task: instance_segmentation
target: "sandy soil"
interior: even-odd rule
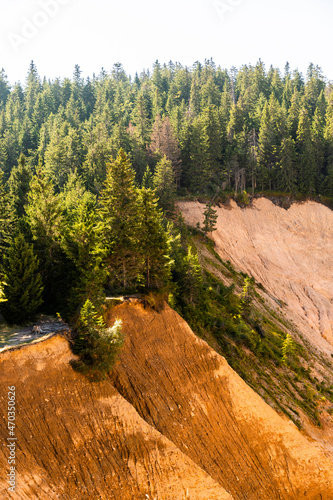
[[[18,500],[38,499],[45,500],[225,500],[333,500],[333,458],[326,449],[297,430],[294,424],[276,413],[230,368],[226,361],[195,335],[185,321],[167,305],[159,314],[136,301],[115,306],[108,315],[108,323],[112,325],[116,318],[122,319],[126,341],[117,364],[107,380],[94,385],[72,370],[70,363],[74,357],[65,338],[57,335],[40,342],[0,352],[0,452],[0,498]],[[9,493],[6,478],[8,454],[6,444],[8,435],[6,413],[8,387],[14,385],[16,394],[17,486],[15,494]]]
[[[253,206],[242,210],[233,200],[228,208],[216,208],[218,214],[217,229],[211,235],[216,244],[216,249],[223,259],[228,260],[238,269],[251,275],[266,288],[269,293],[282,304],[282,311],[293,320],[297,328],[316,346],[330,355],[333,351],[333,211],[323,205],[310,201],[300,204],[293,204],[289,210],[283,210],[264,197],[254,201]],[[203,220],[204,205],[197,202],[179,202],[178,206],[182,212],[186,222],[194,226]]]
[[[124,304],[113,309],[109,319],[110,324],[117,318],[121,318],[127,339],[118,364],[112,374],[112,380],[122,396],[134,406],[142,418],[164,435],[237,499],[270,500],[280,499],[293,500],[304,498],[315,499],[333,499],[333,458],[320,446],[300,433],[293,423],[281,417],[262,400],[229,366],[226,361],[201,340],[196,337],[182,318],[167,306],[160,314],[137,305]]]
[[[232,500],[232,496],[170,441],[141,418],[134,408],[123,398],[109,381],[94,385],[73,371],[69,363],[74,358],[66,340],[58,335],[41,342],[0,353],[0,443],[0,498],[20,500],[51,500],[55,499],[68,500],[182,500],[186,499],[203,500]],[[15,493],[9,493],[6,481],[8,452],[6,445],[8,435],[6,415],[7,387],[12,385],[16,387],[17,484]]]

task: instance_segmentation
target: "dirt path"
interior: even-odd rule
[[[0,352],[17,345],[29,343],[42,338],[52,333],[64,331],[69,329],[69,326],[61,320],[57,320],[48,318],[43,318],[26,327],[12,327],[4,326],[0,327]]]

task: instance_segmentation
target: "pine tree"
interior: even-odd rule
[[[174,203],[176,188],[174,170],[173,170],[171,161],[164,156],[157,164],[153,178],[153,184],[156,194],[159,199],[159,206],[167,213],[172,213],[174,209]]]
[[[29,118],[31,118],[36,100],[37,96],[41,89],[40,79],[37,70],[36,66],[33,61],[31,61],[27,78],[26,82],[25,95],[25,101],[26,111]]]
[[[315,171],[313,150],[313,146],[311,138],[311,125],[307,109],[303,107],[300,112],[299,121],[297,132],[297,141],[298,163],[298,173],[299,171],[298,182],[299,188],[302,192],[310,195],[315,193]]]
[[[31,189],[28,195],[28,204],[26,207],[27,221],[31,231],[35,250],[40,262],[40,270],[42,275],[44,287],[44,301],[46,306],[50,312],[56,310],[63,306],[65,300],[68,294],[69,286],[68,282],[70,277],[68,271],[66,257],[61,247],[61,238],[63,231],[63,203],[60,195],[56,195],[51,181],[47,178],[40,166],[37,175],[33,180],[31,184]]]
[[[326,107],[326,101],[324,93],[322,91],[318,99],[316,108],[314,114],[311,127],[311,136],[313,148],[313,158],[316,171],[315,180],[317,191],[320,191],[322,182],[324,177],[324,166],[326,147],[324,136],[325,121]]]
[[[181,274],[180,279],[178,284],[179,288],[180,295],[182,299],[186,305],[192,307],[196,305],[199,301],[202,295],[203,287],[203,281],[201,267],[199,261],[198,255],[194,253],[190,247],[189,247],[186,255],[183,260]]]
[[[181,168],[180,149],[171,124],[169,117],[165,117],[162,121],[159,115],[157,115],[154,123],[152,132],[150,150],[154,153],[160,154],[161,156],[165,155],[167,159],[171,161],[174,170],[176,182],[178,185],[181,175]]]
[[[217,218],[218,218],[217,211],[213,209],[211,203],[210,203],[206,205],[206,210],[204,211],[204,215],[203,230],[205,234],[206,235],[211,232],[217,230],[216,226]]]
[[[164,288],[170,278],[167,235],[162,225],[162,211],[158,207],[158,201],[154,191],[150,189],[141,188],[139,198],[139,209],[140,225],[139,229],[140,241],[140,247],[143,258],[143,271],[142,273],[145,278],[145,285],[148,290],[152,288],[159,289]]]
[[[290,364],[290,361],[293,354],[295,350],[295,344],[292,338],[288,333],[282,345],[282,360],[283,364],[288,365]]]
[[[154,185],[153,184],[153,175],[148,165],[147,166],[145,172],[143,176],[142,183],[142,188],[151,189],[153,189]]]
[[[133,111],[131,120],[136,127],[138,131],[141,141],[146,145],[149,141],[149,133],[150,125],[149,121],[151,109],[151,97],[147,87],[142,87],[137,95]]]
[[[111,370],[118,354],[124,342],[124,337],[121,330],[122,321],[117,319],[112,327],[107,328],[102,316],[98,313],[93,303],[88,298],[81,309],[76,328],[77,335],[75,341],[74,352],[80,356],[80,361],[75,363],[74,367],[85,374],[94,381],[103,380]]]
[[[100,191],[105,181],[106,175],[106,165],[111,155],[111,143],[108,134],[107,128],[103,123],[99,123],[94,127],[91,119],[90,121],[86,123],[83,135],[83,144],[86,151],[86,154],[82,169],[83,171],[86,183],[90,190],[96,193]]]
[[[130,162],[124,150],[120,149],[119,153],[116,159],[107,164],[107,175],[104,188],[101,193],[100,202],[100,216],[105,228],[105,245],[107,253],[107,266],[109,274],[109,287],[113,289],[131,289],[135,287],[140,278],[140,268],[138,226],[138,196],[135,184],[135,175]]]
[[[286,191],[294,194],[297,189],[297,171],[296,160],[295,143],[293,139],[290,137],[282,140],[280,151],[280,160],[278,164],[279,169],[277,175],[277,186],[280,191]]]
[[[326,177],[323,183],[323,189],[325,194],[329,196],[333,196],[333,93],[331,90],[328,100],[328,104],[325,118],[324,137],[326,144],[327,151],[326,154]]]
[[[25,206],[27,205],[28,193],[30,189],[30,184],[32,177],[32,173],[30,169],[27,164],[25,155],[22,152],[18,161],[18,165],[13,168],[8,182],[9,190],[9,194],[11,206],[15,217],[22,223],[22,218],[25,213]]]
[[[5,71],[3,67],[0,72],[0,110],[4,109],[7,99],[10,94],[10,86],[8,82],[7,76],[5,73]]]
[[[11,210],[9,197],[4,184],[3,183],[3,174],[0,170],[0,280],[3,274],[3,266],[5,258],[6,253],[7,253],[14,227],[14,222],[12,212]]]
[[[96,197],[84,189],[83,182],[77,174],[72,174],[64,189],[63,193],[65,210],[65,220],[64,229],[62,233],[61,244],[67,256],[76,268],[73,271],[72,284],[70,293],[69,304],[70,313],[74,312],[88,299],[92,300],[95,304],[100,304],[105,298],[103,289],[106,279],[106,275],[104,263],[105,259],[105,250],[103,246],[103,225],[98,219]]]
[[[291,98],[291,101],[290,106],[288,110],[287,121],[287,125],[288,131],[292,138],[292,139],[296,140],[297,136],[297,131],[299,118],[300,108],[300,97],[299,93],[296,88]]]
[[[4,279],[3,290],[4,298],[7,300],[1,304],[1,310],[6,320],[11,323],[15,323],[19,324],[27,320],[32,320],[42,301],[43,288],[41,275],[38,273],[39,264],[38,260],[34,253],[32,245],[26,243],[22,234],[19,234],[14,240],[9,250],[8,256],[4,268],[5,274]]]

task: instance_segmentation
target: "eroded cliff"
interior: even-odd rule
[[[122,319],[126,342],[117,364],[108,380],[94,385],[72,370],[70,363],[73,357],[67,340],[57,335],[40,343],[0,353],[1,406],[2,410],[0,459],[2,474],[0,485],[0,498],[27,499],[107,499],[126,500],[239,499],[266,500],[283,499],[294,500],[304,498],[329,500],[333,498],[333,460],[320,445],[301,434],[291,422],[277,414],[230,368],[226,361],[195,335],[184,320],[166,304],[160,313],[135,302],[114,307],[107,315],[110,325],[117,318]],[[16,422],[17,448],[17,488],[15,494],[9,494],[5,476],[8,453],[6,446],[7,432],[5,414],[8,386],[15,385],[17,398]]]
[[[157,499],[182,500],[186,498],[213,500],[231,500],[231,496],[170,441],[140,417],[133,407],[123,398],[109,381],[97,384],[90,384],[80,375],[73,371],[69,363],[73,357],[67,341],[59,335],[43,342],[16,350],[7,351],[0,355],[1,407],[1,433],[0,462],[1,466],[0,497],[18,500],[38,499],[45,500],[55,499],[70,500],[107,499],[122,500]],[[16,389],[17,483],[15,493],[9,493],[6,475],[9,471],[7,441],[8,436],[6,415],[7,387],[14,385]]]
[[[216,250],[224,260],[229,260],[237,269],[249,274],[265,287],[269,294],[283,305],[281,310],[290,318],[311,343],[327,354],[333,354],[333,211],[323,205],[310,201],[293,205],[287,210],[275,205],[265,197],[254,201],[252,206],[242,209],[233,201],[226,207],[214,207],[217,211],[217,230],[210,234],[216,244]],[[188,224],[195,226],[198,222],[202,224],[205,205],[198,202],[179,202],[178,206]]]

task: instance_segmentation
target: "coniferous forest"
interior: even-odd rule
[[[185,242],[186,231],[181,220],[174,215],[175,196],[204,195],[211,199],[226,193],[280,192],[305,196],[333,197],[333,90],[318,67],[311,64],[305,77],[287,64],[283,72],[272,67],[266,70],[263,63],[224,70],[208,60],[188,68],[178,63],[160,64],[156,61],[151,72],[145,71],[133,78],[128,76],[119,62],[108,72],[102,70],[99,75],[84,79],[79,66],[75,66],[72,79],[41,80],[32,61],[25,83],[11,85],[3,69],[0,74],[0,254],[1,312],[9,322],[19,322],[31,319],[36,311],[59,312],[70,317],[89,299],[95,304],[101,302],[105,293],[112,294],[128,292],[171,291],[178,300],[192,306],[202,292],[202,279],[198,257]]]

